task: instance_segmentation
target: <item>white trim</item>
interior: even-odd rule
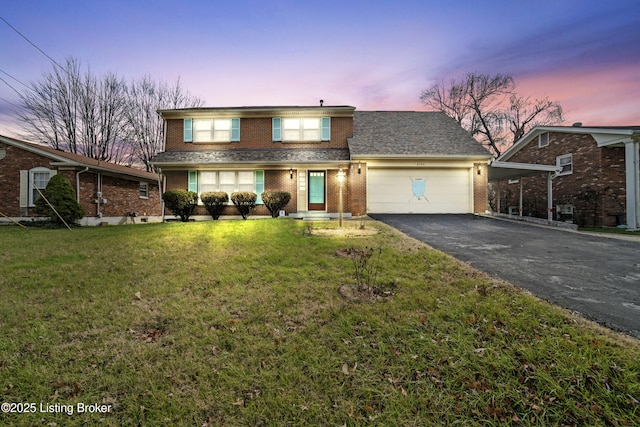
[[[598,147],[608,146],[618,144],[630,142],[633,134],[638,130],[619,128],[601,128],[554,126],[537,126],[523,136],[497,158],[500,161],[506,161],[540,134],[546,132],[551,132],[569,134],[591,134],[596,141]]]
[[[626,201],[627,228],[634,230],[640,228],[640,156],[639,152],[640,148],[640,142],[625,143]]]

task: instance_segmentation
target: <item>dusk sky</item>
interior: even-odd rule
[[[60,64],[70,55],[99,75],[109,70],[128,80],[148,75],[159,81],[175,82],[179,77],[184,87],[213,107],[293,105],[316,105],[323,98],[326,105],[351,105],[360,110],[426,110],[419,98],[422,91],[436,82],[472,72],[512,74],[518,84],[517,92],[536,98],[548,97],[561,103],[565,111],[566,125],[580,121],[587,125],[640,125],[640,4],[637,0],[441,1],[419,0],[232,1],[40,0],[0,0],[0,16]],[[15,135],[10,124],[18,98],[12,87],[21,92],[24,86],[52,69],[51,61],[0,19],[0,134]]]

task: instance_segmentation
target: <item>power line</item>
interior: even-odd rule
[[[19,109],[24,109],[24,107],[16,104],[2,97],[0,97],[0,100],[5,102],[6,103],[11,105]]]
[[[15,32],[24,39],[35,48],[51,61],[53,63],[61,69],[64,69],[57,62],[57,61],[50,56],[40,48],[27,37],[10,24],[7,20],[0,16],[0,20],[1,20]]]
[[[5,84],[20,96],[22,96],[22,94],[10,84],[7,81],[1,77],[0,76],[0,81],[4,82]]]
[[[17,82],[24,86],[28,89],[32,89],[29,86],[17,78],[13,76],[5,71],[1,69],[0,68],[0,72],[11,78]]]

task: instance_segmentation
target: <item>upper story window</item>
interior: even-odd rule
[[[216,119],[212,118],[206,119],[184,119],[184,142],[191,142],[201,143],[210,142],[236,142],[240,140],[240,118]]]
[[[572,160],[572,154],[567,154],[565,155],[561,155],[556,158],[557,166],[561,167],[561,172],[560,170],[559,175],[565,175],[572,174],[573,169]]]
[[[543,147],[545,147],[549,145],[549,134],[548,132],[544,132],[538,136],[538,144],[540,148]]]
[[[331,139],[330,124],[331,120],[330,117],[304,118],[284,118],[276,117],[272,119],[272,129],[273,141],[298,142],[328,141]]]

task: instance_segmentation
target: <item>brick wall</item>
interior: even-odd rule
[[[348,148],[347,140],[353,133],[353,117],[332,117],[331,122],[331,140],[324,142],[295,143],[289,142],[272,142],[272,118],[241,118],[240,123],[240,141],[231,143],[184,143],[183,138],[183,119],[172,119],[166,121],[167,127],[166,144],[165,151],[177,151],[220,150],[282,148]]]
[[[0,143],[0,148],[4,148],[6,151],[5,159],[0,160],[0,212],[8,216],[22,217],[36,216],[34,208],[20,208],[20,170],[28,170],[37,167],[52,168],[50,164],[50,159],[25,150],[20,149],[11,145]]]
[[[28,217],[37,216],[34,208],[20,208],[19,204],[20,194],[20,170],[29,170],[36,167],[54,168],[51,164],[51,159],[13,146],[0,144],[6,151],[6,157],[0,161],[0,211],[6,215],[18,217]],[[136,211],[141,215],[160,215],[160,198],[157,183],[149,183],[149,196],[146,200],[139,198],[139,181],[107,176],[103,176],[103,198],[107,198],[108,203],[100,208],[103,216],[125,216],[131,211]],[[87,217],[95,216],[97,212],[95,201],[97,189],[97,174],[91,171],[80,173],[80,202]],[[56,172],[68,176],[75,194],[76,188],[76,173],[80,170],[71,169],[65,170],[61,169]]]
[[[574,204],[574,222],[584,226],[616,226],[616,217],[612,214],[620,214],[621,221],[625,222],[625,171],[624,148],[620,147],[606,148],[598,148],[594,139],[588,134],[551,133],[549,136],[549,145],[545,147],[538,147],[538,141],[534,140],[509,159],[515,162],[555,165],[557,155],[572,154],[573,174],[559,176],[553,179],[553,209],[559,204]],[[525,178],[523,182],[523,214],[543,218],[547,218],[547,174]],[[509,206],[518,206],[519,184],[503,185],[504,200],[501,208],[505,211]]]
[[[485,213],[488,209],[488,172],[486,163],[475,163],[472,171],[473,177],[473,198],[474,202],[473,211],[475,213]]]

